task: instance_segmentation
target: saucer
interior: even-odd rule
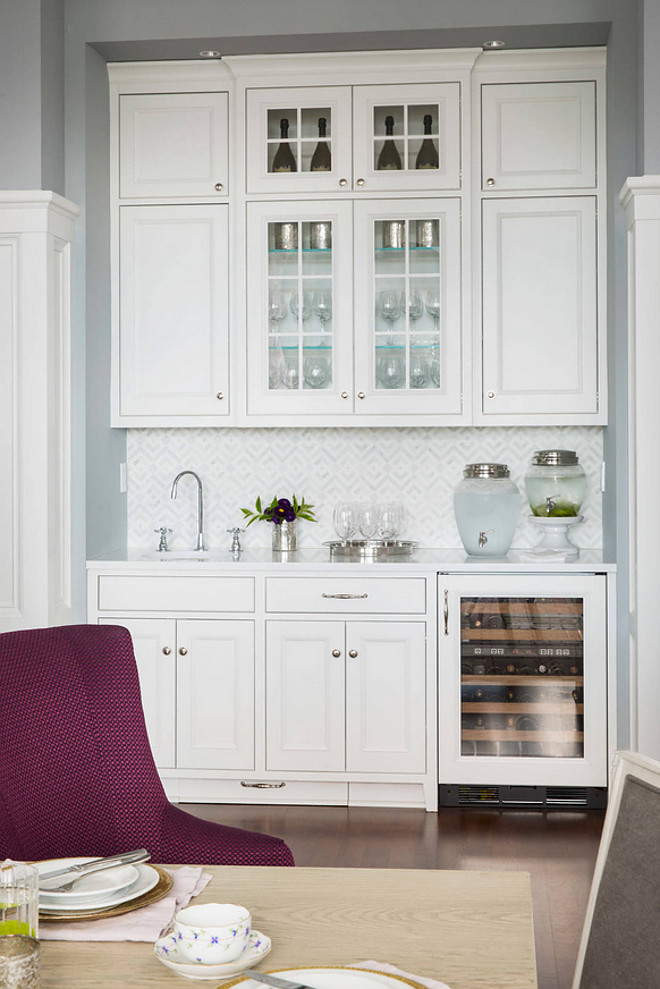
[[[154,953],[158,960],[181,976],[199,980],[226,979],[238,974],[256,964],[271,951],[271,939],[254,929],[249,935],[248,943],[240,957],[231,962],[212,965],[204,965],[181,960],[178,955],[176,938],[173,934],[169,934],[159,939],[154,946]]]

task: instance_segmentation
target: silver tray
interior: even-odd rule
[[[417,541],[401,540],[348,540],[344,542],[338,540],[326,542],[322,545],[328,546],[330,550],[330,557],[340,557],[344,559],[384,559],[411,554],[418,545]]]

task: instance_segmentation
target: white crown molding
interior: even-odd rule
[[[504,50],[480,52],[474,68],[476,76],[482,77],[491,75],[498,78],[502,73],[512,77],[517,72],[524,73],[527,79],[530,73],[538,74],[559,73],[564,74],[568,72],[574,73],[576,78],[583,78],[592,72],[605,70],[606,64],[606,47],[583,47],[566,49],[532,49],[509,51]]]
[[[233,79],[232,71],[223,59],[209,60],[159,61],[141,62],[107,63],[109,82],[123,90],[133,85],[141,86],[145,84],[154,85],[165,83],[169,85],[174,83],[178,86],[200,85],[215,88],[220,84],[225,85]]]

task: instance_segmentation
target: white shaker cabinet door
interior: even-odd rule
[[[143,424],[149,424],[149,417],[161,416],[180,417],[179,425],[187,425],[193,416],[222,416],[228,414],[228,244],[227,240],[228,206],[222,205],[121,207],[120,212],[120,286],[119,363],[120,391],[118,425],[126,425],[125,417],[143,417]]]
[[[175,678],[176,651],[175,621],[164,619],[134,619],[113,618],[99,620],[99,624],[124,626],[131,633],[138,671],[145,719],[154,760],[159,768],[174,768],[175,762],[176,689]]]
[[[254,623],[250,621],[212,620],[182,620],[177,622],[177,764],[179,768],[230,769],[250,770],[254,768]]]
[[[483,203],[483,375],[482,410],[483,416],[502,414],[526,416],[537,414],[595,414],[599,412],[598,389],[599,344],[598,331],[596,197],[566,197],[488,200]]]
[[[426,629],[425,623],[403,622],[348,622],[346,636],[346,736],[347,740],[346,769],[350,771],[393,773],[425,773],[426,767]]]
[[[169,198],[200,197],[215,199],[228,196],[228,94],[224,92],[212,93],[178,93],[122,94],[119,99],[119,131],[120,149],[119,166],[120,198]]]
[[[482,186],[485,190],[570,189],[584,189],[596,186],[596,82],[558,81],[537,83],[489,84],[481,86],[482,104]]]
[[[343,771],[345,767],[344,712],[345,671],[344,646],[345,634],[343,622],[304,621],[267,622],[266,689],[266,766],[269,771]]]

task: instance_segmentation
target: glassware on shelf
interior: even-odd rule
[[[426,296],[426,310],[432,318],[434,323],[434,329],[436,333],[439,331],[439,322],[442,309],[442,299],[439,288],[435,288],[427,291]]]
[[[300,315],[303,322],[307,320],[312,313],[313,307],[313,302],[309,292],[303,292],[301,293],[296,292],[292,294],[289,304],[290,311],[297,321]]]
[[[332,317],[332,292],[328,289],[314,291],[313,302],[314,312],[321,323],[322,330],[325,330],[326,324]]]
[[[388,114],[385,118],[386,138],[377,159],[376,170],[400,170],[402,166],[400,155],[393,138],[394,128],[394,117]]]
[[[299,385],[299,375],[297,361],[297,355],[294,363],[289,363],[285,357],[280,367],[280,379],[282,387],[292,390],[296,390]]]
[[[413,324],[423,316],[424,312],[424,302],[421,291],[415,289],[410,289],[408,296],[408,301],[407,308],[409,320]]]
[[[322,389],[327,385],[330,379],[330,366],[326,358],[321,355],[313,356],[309,355],[305,360],[303,366],[303,379],[306,386],[313,389]]]
[[[336,533],[343,544],[354,535],[356,531],[357,521],[356,514],[356,507],[354,503],[347,502],[336,504],[333,513],[333,525]]]
[[[310,168],[311,172],[326,171],[331,171],[331,152],[326,140],[326,131],[327,121],[325,117],[319,117],[318,122],[318,131],[319,139],[311,159]]]
[[[377,292],[376,307],[378,313],[390,326],[401,317],[404,307],[404,297],[402,292],[397,290],[388,289]]]
[[[441,381],[440,352],[439,343],[434,343],[431,348],[430,351],[429,363],[430,375],[432,382],[435,387],[440,387]]]
[[[390,351],[378,360],[376,369],[378,380],[383,387],[389,389],[398,389],[404,384],[405,370],[405,364],[401,355],[393,351]]]
[[[409,384],[411,388],[418,389],[424,388],[428,381],[429,369],[427,359],[417,352],[410,355],[409,372]]]
[[[438,169],[439,165],[439,158],[437,149],[431,137],[432,129],[432,115],[426,114],[423,119],[424,137],[416,158],[415,169]]]
[[[281,118],[280,123],[280,143],[273,159],[271,171],[277,173],[289,173],[297,171],[297,163],[290,146],[288,138],[289,122],[288,118]]]

